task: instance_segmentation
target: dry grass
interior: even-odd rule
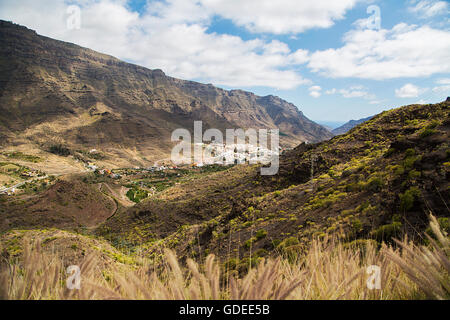
[[[318,240],[313,241],[307,254],[293,262],[281,257],[264,260],[239,278],[222,274],[222,266],[214,255],[209,255],[202,266],[191,260],[186,261],[186,266],[181,266],[175,254],[169,250],[164,251],[164,266],[153,272],[149,265],[125,269],[112,263],[107,266],[107,270],[99,268],[99,257],[94,255],[87,256],[81,266],[82,281],[80,290],[67,290],[65,281],[67,277],[63,261],[54,254],[42,251],[39,243],[26,246],[21,260],[2,264],[0,275],[0,298],[5,299],[208,299],[389,299],[449,299],[450,288],[449,273],[450,267],[449,256],[450,250],[448,236],[442,233],[435,218],[431,216],[431,227],[436,236],[437,240],[429,238],[430,246],[417,246],[406,240],[397,242],[397,248],[382,246],[381,251],[369,242],[363,245],[346,246],[332,239]],[[372,264],[380,267],[382,288],[378,290],[371,290],[367,288],[368,275],[365,269]]]
[[[439,300],[450,299],[450,241],[447,235],[444,235],[440,229],[439,224],[435,217],[431,215],[431,219],[430,226],[438,241],[425,234],[430,243],[429,247],[423,246],[419,247],[408,241],[396,241],[401,250],[394,251],[391,247],[383,253],[391,260],[396,263],[415,285],[425,294],[428,299],[437,299]],[[412,290],[406,283],[406,290]]]

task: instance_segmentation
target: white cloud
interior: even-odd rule
[[[360,85],[354,85],[356,86],[352,86],[347,89],[340,89],[338,90],[335,88],[326,91],[325,93],[329,95],[335,94],[339,93],[342,97],[347,98],[362,98],[366,99],[371,100],[375,99],[377,97],[373,94],[369,93],[365,87]]]
[[[282,89],[291,89],[310,82],[299,74],[295,67],[308,61],[308,51],[302,50],[292,52],[286,44],[280,41],[267,41],[262,39],[244,40],[237,36],[207,32],[210,20],[220,7],[220,1],[170,0],[163,2],[148,2],[147,11],[140,14],[129,9],[126,0],[43,0],[39,1],[29,0],[1,0],[0,5],[0,18],[28,26],[41,34],[62,40],[71,42],[154,69],[162,69],[171,76],[234,87],[264,86]],[[68,4],[78,4],[81,8],[81,30],[68,30],[66,24]]]
[[[433,92],[440,95],[443,94],[449,96],[450,96],[450,78],[443,78],[436,81],[436,82],[439,86],[434,87],[432,90],[432,92]]]
[[[319,98],[321,96],[321,92],[322,88],[321,87],[316,85],[317,86],[312,86],[309,88],[309,92],[310,96],[314,97],[315,98]]]
[[[438,86],[433,88],[432,91],[439,94],[443,93],[449,96],[450,96],[450,84],[448,85]]]
[[[422,0],[420,1],[412,1],[413,6],[408,8],[409,11],[414,13],[422,18],[429,18],[434,16],[448,13],[448,4],[446,1],[426,0]]]
[[[338,78],[350,77],[379,80],[406,77],[422,77],[440,73],[450,73],[450,31],[433,29],[428,26],[417,27],[401,23],[388,30],[384,29],[378,30],[352,30],[344,36],[344,44],[341,48],[318,51],[311,54],[308,66],[313,71],[327,77]]]
[[[436,81],[437,84],[446,85],[450,85],[450,78],[443,78]]]
[[[408,83],[399,89],[396,89],[395,92],[396,97],[403,98],[413,98],[417,97],[426,91],[427,91],[427,89],[423,89],[416,86],[412,84]]]
[[[171,76],[233,87],[263,86],[281,89],[292,89],[298,86],[311,84],[310,80],[304,78],[299,72],[299,66],[306,64],[314,71],[329,77],[352,77],[370,79],[385,79],[403,77],[418,77],[450,72],[450,31],[431,28],[427,26],[419,27],[400,24],[389,30],[353,30],[345,35],[343,48],[312,52],[302,49],[291,51],[287,44],[277,40],[269,41],[263,35],[247,41],[237,36],[214,33],[207,29],[216,15],[231,19],[237,24],[255,32],[282,33],[294,34],[312,28],[323,28],[331,26],[335,21],[344,17],[346,11],[353,7],[358,0],[273,1],[265,0],[251,0],[245,1],[231,0],[181,0],[149,1],[145,12],[139,14],[131,10],[125,0],[0,0],[0,18],[25,25],[44,35],[78,44],[153,69],[162,69]],[[68,30],[66,24],[68,3],[81,5],[81,30]],[[368,99],[374,97],[364,89],[349,88],[338,91],[345,97],[362,97]],[[320,96],[323,91],[317,90],[311,95]],[[325,94],[338,93],[334,90],[325,90]]]
[[[321,87],[316,85],[317,86],[312,86],[308,89],[311,91],[320,91],[323,89]]]
[[[272,0],[198,0],[204,7],[218,15],[231,20],[237,25],[247,28],[250,32],[260,33],[283,34],[293,34],[300,33],[313,28],[328,28],[334,25],[335,21],[343,19],[347,10],[353,8],[357,2],[362,0],[316,0],[312,1]]]
[[[321,93],[317,91],[312,91],[308,94],[311,94],[309,95],[315,98],[319,98],[321,95]]]
[[[368,93],[365,91],[357,90],[353,90],[343,89],[338,92],[341,93],[344,98],[352,98],[365,97]]]
[[[422,99],[418,100],[420,101],[415,102],[415,104],[429,104],[432,102]]]

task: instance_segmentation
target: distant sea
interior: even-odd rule
[[[315,122],[332,130],[337,128],[341,126],[347,122],[343,121],[318,121],[314,120]]]

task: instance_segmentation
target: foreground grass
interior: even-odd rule
[[[22,259],[12,262],[2,263],[0,274],[0,298],[5,299],[195,299],[388,299],[450,299],[450,246],[448,236],[441,231],[435,218],[431,216],[430,226],[435,235],[435,239],[428,237],[429,246],[418,246],[406,240],[398,241],[395,249],[384,245],[378,249],[370,242],[348,246],[332,239],[314,240],[305,255],[294,260],[281,257],[262,260],[259,264],[242,275],[223,271],[222,265],[214,255],[209,255],[201,266],[192,260],[188,260],[182,266],[173,252],[167,249],[164,253],[164,261],[158,268],[146,264],[135,267],[124,268],[114,263],[107,264],[98,256],[88,254],[81,266],[81,289],[69,290],[66,286],[67,276],[64,261],[53,253],[43,251],[39,244],[25,246]],[[381,289],[370,290],[367,285],[368,278],[367,267],[374,265],[380,267]]]

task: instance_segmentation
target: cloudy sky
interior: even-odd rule
[[[277,95],[293,103],[313,120],[342,122],[375,114],[393,107],[415,103],[440,102],[450,95],[450,1],[429,0],[182,0],[0,0],[0,18],[24,25],[46,36],[75,43],[153,69],[161,69],[171,76],[213,84],[228,89],[244,89],[263,95]]]

